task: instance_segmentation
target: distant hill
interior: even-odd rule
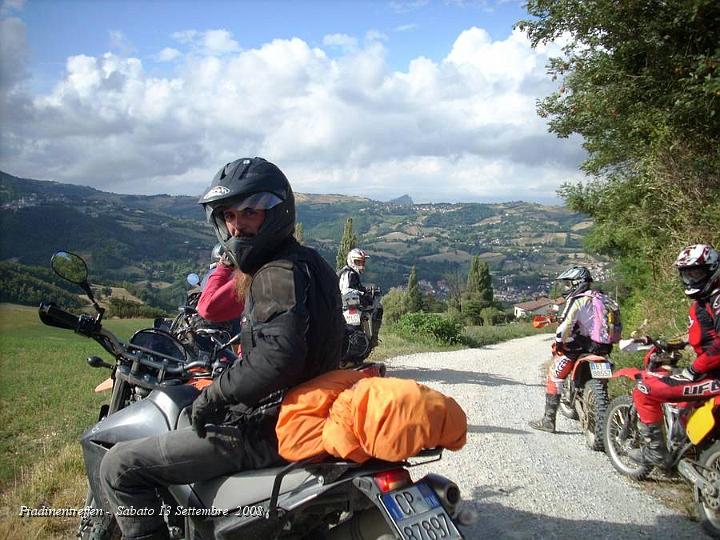
[[[401,206],[412,206],[414,203],[412,199],[409,195],[406,194],[402,196],[388,201],[390,205],[391,204]]]
[[[493,204],[468,203],[414,204],[408,196],[384,203],[361,197],[297,193],[297,220],[303,223],[305,243],[318,249],[333,266],[345,219],[351,216],[360,246],[372,253],[364,281],[379,284],[384,290],[405,283],[410,269],[414,264],[425,287],[442,295],[448,287],[446,276],[466,274],[472,255],[479,255],[490,264],[497,296],[510,302],[547,292],[550,278],[569,264],[588,264],[602,277],[602,264],[582,252],[582,238],[591,224],[587,218],[559,207],[520,202]],[[113,194],[86,187],[16,177],[0,171],[0,260],[47,267],[51,253],[62,248],[85,255],[93,277],[98,283],[122,285],[141,299],[169,309],[183,300],[185,274],[191,271],[203,273],[216,240],[195,197],[162,195],[147,196]]]

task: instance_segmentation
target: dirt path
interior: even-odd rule
[[[413,378],[455,398],[467,413],[469,429],[467,445],[459,452],[447,452],[442,462],[425,467],[457,481],[464,496],[480,515],[477,523],[464,529],[467,538],[605,538],[610,539],[661,538],[676,539],[705,537],[700,526],[615,471],[605,454],[588,449],[576,423],[558,415],[558,434],[533,431],[526,423],[542,414],[544,403],[544,387],[540,370],[549,353],[550,335],[537,335],[478,349],[439,353],[425,353],[394,358],[388,361],[388,376]],[[425,472],[414,469],[413,477],[418,478]]]

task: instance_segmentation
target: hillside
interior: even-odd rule
[[[471,256],[479,255],[490,264],[497,297],[510,302],[528,298],[548,289],[548,279],[568,264],[581,263],[598,267],[598,262],[582,253],[582,239],[590,223],[585,216],[557,207],[521,202],[494,204],[465,203],[453,204],[414,204],[406,199],[385,203],[364,198],[339,195],[297,194],[297,215],[304,228],[304,242],[318,249],[333,266],[345,219],[351,216],[360,246],[372,253],[365,280],[378,284],[384,289],[405,283],[411,266],[415,265],[425,288],[441,295],[447,292],[449,276],[465,275]],[[102,284],[130,284],[129,290],[147,301],[171,307],[182,299],[184,277],[189,271],[203,272],[215,240],[195,197],[162,195],[148,196],[114,194],[80,186],[19,178],[0,172],[0,227],[0,260],[45,266],[54,250],[65,249],[83,254],[87,258],[94,281]]]

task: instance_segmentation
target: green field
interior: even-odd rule
[[[96,394],[93,388],[109,376],[109,370],[89,368],[84,359],[94,354],[111,362],[110,356],[95,342],[69,331],[45,326],[39,320],[36,308],[0,303],[0,432],[0,538],[69,538],[77,520],[72,518],[40,518],[19,520],[15,515],[19,506],[83,507],[86,487],[78,438],[86,428],[96,420],[100,405],[109,399],[109,393]],[[105,325],[123,339],[127,339],[136,329],[153,325],[151,320],[109,320]]]

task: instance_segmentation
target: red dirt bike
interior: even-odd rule
[[[609,401],[607,382],[611,378],[613,366],[608,356],[586,354],[579,357],[575,362],[573,370],[566,380],[561,395],[559,410],[567,418],[579,420],[589,448],[596,451],[603,451],[605,416]]]
[[[665,441],[670,458],[669,469],[675,470],[693,486],[700,521],[705,531],[714,538],[720,538],[720,420],[720,397],[711,397],[704,401],[663,403]],[[612,401],[606,415],[605,442],[606,452],[615,469],[622,474],[638,480],[645,480],[653,470],[652,466],[635,462],[628,457],[629,450],[642,447],[643,441],[637,427],[638,417],[631,395],[622,395]],[[641,378],[643,370],[671,374],[677,363],[685,343],[681,341],[666,342],[645,337],[621,341],[620,349],[627,352],[647,350],[643,360],[643,368],[624,368],[614,373],[613,378],[626,378],[634,382]]]

